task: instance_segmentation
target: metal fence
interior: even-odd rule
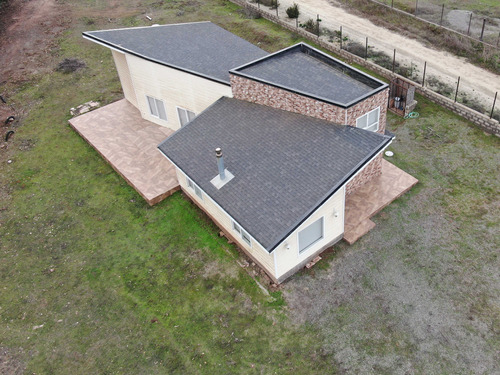
[[[482,92],[473,81],[466,77],[457,77],[444,74],[445,69],[439,69],[424,57],[417,55],[404,55],[393,45],[363,34],[354,29],[342,24],[342,20],[323,19],[320,14],[312,15],[299,15],[298,19],[287,18],[286,9],[289,5],[285,0],[276,7],[274,0],[270,0],[272,5],[266,6],[262,0],[246,0],[253,5],[258,5],[259,9],[298,29],[304,28],[314,34],[322,40],[334,44],[340,48],[403,76],[420,85],[462,104],[478,112],[500,121],[500,105],[496,105],[496,94]]]
[[[444,3],[439,5],[425,0],[415,0],[409,5],[404,5],[398,1],[390,0],[369,0],[373,2],[386,5],[421,19],[447,28],[497,47],[500,45],[500,18],[489,17],[466,10],[448,8]]]

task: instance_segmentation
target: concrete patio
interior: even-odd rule
[[[137,109],[126,100],[122,99],[106,106],[79,116],[69,120],[71,125],[91,146],[95,148],[110,165],[151,205],[156,204],[179,189],[174,166],[159,152],[156,146],[174,131],[152,123],[143,119]]]
[[[345,210],[344,240],[350,244],[352,244],[376,226],[370,219],[372,217],[393,201],[411,189],[418,181],[417,179],[383,159],[382,164],[382,174],[359,188],[358,190],[346,197]]]

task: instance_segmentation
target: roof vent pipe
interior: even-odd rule
[[[217,162],[220,179],[223,181],[226,178],[225,174],[224,161],[221,148],[216,148],[215,151],[217,159]]]

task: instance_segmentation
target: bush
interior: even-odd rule
[[[249,7],[243,7],[239,12],[242,16],[243,17],[247,19],[257,19],[261,18],[260,12],[259,11]]]
[[[272,9],[274,9],[278,7],[279,5],[278,0],[255,0],[251,2],[259,3],[262,5],[270,7]]]
[[[316,33],[317,31],[317,24],[314,19],[310,18],[304,24],[300,24],[299,26],[307,31],[311,33]]]
[[[285,10],[289,18],[293,19],[299,17],[299,9],[298,4],[294,3],[293,4],[293,5]]]

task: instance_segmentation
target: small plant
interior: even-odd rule
[[[316,25],[315,21],[311,18],[304,23],[299,24],[300,27],[311,33],[314,33],[316,30]]]
[[[313,33],[319,36],[319,22],[321,22],[321,19],[313,20],[315,19],[309,18],[305,23],[301,24],[299,24],[299,27],[303,28],[307,31],[311,33]]]
[[[299,17],[299,13],[300,13],[298,4],[294,3],[293,4],[293,5],[286,9],[286,12],[289,18],[294,19]]]

